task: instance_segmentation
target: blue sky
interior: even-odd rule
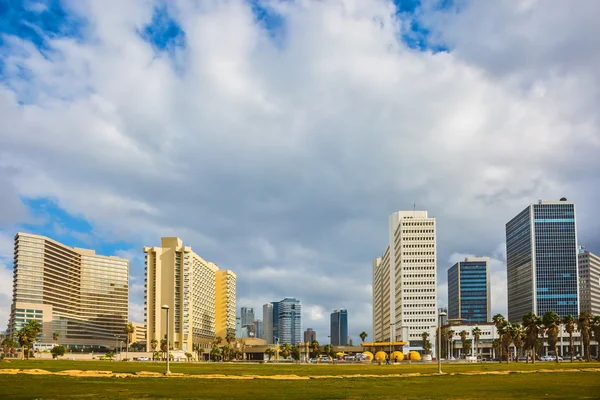
[[[261,307],[264,302],[292,295],[304,301],[306,322],[325,338],[329,311],[347,307],[353,336],[370,328],[370,262],[385,250],[387,215],[416,203],[438,218],[439,304],[445,304],[445,270],[456,260],[468,254],[491,256],[499,288],[504,284],[503,224],[533,200],[566,196],[578,202],[581,241],[600,252],[599,229],[594,221],[592,161],[597,144],[598,59],[585,48],[595,48],[594,25],[587,18],[597,7],[593,1],[576,11],[564,5],[551,10],[535,4],[515,8],[502,3],[497,10],[473,1],[432,1],[336,0],[316,2],[241,0],[212,4],[181,1],[127,2],[52,1],[0,1],[0,117],[7,121],[0,129],[0,202],[1,272],[9,277],[11,237],[20,230],[46,235],[71,246],[95,248],[97,252],[132,258],[132,318],[140,318],[143,301],[143,246],[157,244],[161,235],[178,235],[204,257],[238,273],[238,306]],[[564,40],[558,43],[550,39],[558,19],[564,28]],[[505,291],[495,295],[495,311],[505,310]],[[320,277],[317,284],[291,285],[311,275]],[[10,287],[0,288],[0,308],[5,307]],[[354,288],[349,294],[328,290],[337,285]],[[555,158],[556,148],[566,149],[564,157]]]

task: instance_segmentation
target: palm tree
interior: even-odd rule
[[[499,339],[493,339],[492,344],[492,346],[494,350],[497,355],[501,354],[501,350],[502,346]]]
[[[313,358],[318,358],[319,352],[320,354],[320,346],[318,341],[316,340],[314,340],[310,345],[310,350],[313,356]],[[362,336],[361,337],[362,339]]]
[[[334,355],[335,355],[334,353],[333,346],[329,344],[328,344],[324,346],[324,352],[325,354],[333,359]]]
[[[127,335],[127,339],[126,356],[127,361],[128,359],[128,355],[129,343],[131,342],[135,329],[134,325],[130,322],[128,323],[127,323],[124,329],[124,331]]]
[[[167,339],[165,338],[160,340],[160,349],[162,353],[163,353],[162,358],[165,358],[165,353],[167,352],[168,346]]]
[[[54,332],[53,335],[53,341],[56,343],[58,340],[60,336],[61,335],[57,332]]]
[[[284,343],[280,348],[280,354],[283,358],[287,358],[291,355],[292,351],[293,350],[291,345],[288,343]]]
[[[26,359],[29,359],[29,353],[32,346],[37,336],[41,330],[41,324],[36,320],[30,320],[29,322],[18,331],[17,330],[16,336],[22,348],[23,354]],[[25,349],[28,351],[25,354]]]
[[[213,360],[215,360],[222,356],[222,349],[218,347],[213,347],[210,352],[210,356],[212,356]]]
[[[463,351],[465,352],[464,356],[466,357],[466,347],[465,349],[466,340],[468,333],[466,330],[462,330],[459,334],[460,338],[461,338],[462,350]]]
[[[492,320],[498,332],[498,334],[500,339],[500,343],[502,344],[502,338],[501,340],[500,330],[505,319],[503,315],[501,314],[497,314],[493,316]],[[500,354],[499,356],[500,362],[502,362],[503,352],[503,348],[501,345],[500,350]]]
[[[553,349],[555,356],[556,363],[560,362],[558,359],[557,344],[559,333],[559,329],[561,320],[558,314],[551,310],[549,310],[543,315],[542,320],[546,333],[548,337],[548,342],[549,346]]]
[[[275,355],[275,350],[272,348],[267,348],[265,351],[265,353],[268,357],[268,361],[270,361],[273,355]]]
[[[588,312],[584,312],[580,314],[577,324],[578,329],[581,333],[581,338],[583,346],[585,350],[585,356],[587,359],[587,361],[591,361],[590,347],[591,335],[591,324],[592,318],[591,314],[587,313]]]
[[[597,361],[600,361],[600,316],[598,315],[593,318],[591,326],[593,334],[595,339],[598,344],[597,348]]]
[[[360,333],[359,336],[360,337],[362,342],[364,342],[368,335],[365,331],[364,331]]]
[[[198,361],[201,361],[202,355],[204,352],[204,348],[199,344],[193,344],[193,351],[197,353],[197,354]]]
[[[571,314],[569,314],[564,317],[562,322],[564,326],[566,331],[569,335],[569,349],[571,361],[571,364],[574,360],[574,345],[573,334],[575,330],[576,325],[575,320]]]
[[[223,340],[221,336],[216,336],[214,342],[215,346],[219,346],[222,342]]]
[[[506,363],[508,364],[510,361],[510,345],[512,341],[512,324],[506,320],[502,320],[502,324],[498,332],[499,333],[500,341],[502,345],[502,350],[506,355]]]
[[[511,334],[514,344],[516,348],[517,352],[516,362],[518,362],[521,355],[524,343],[525,337],[525,333],[523,328],[521,324],[517,323],[513,323],[511,326]]]
[[[152,356],[154,361],[154,356],[156,352],[156,350],[158,343],[157,339],[152,339],[150,342],[150,343],[152,350],[153,355]]]
[[[451,329],[448,331],[448,335],[450,343],[450,354],[448,357],[448,358],[453,357],[453,349],[454,343],[453,339],[455,332],[455,331]]]
[[[477,357],[478,353],[478,348],[480,337],[482,332],[480,328],[477,325],[474,329],[473,327],[471,334],[472,333],[474,339],[475,345],[475,354]]]
[[[525,344],[526,342],[526,348],[530,351],[532,363],[535,363],[536,353],[536,347],[542,323],[541,318],[532,312],[527,313],[529,314],[524,315],[522,320],[526,335]]]

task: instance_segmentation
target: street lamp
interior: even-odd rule
[[[169,357],[170,359],[169,350],[169,306],[164,304],[161,308],[165,310],[166,310],[166,342],[167,340],[166,347],[166,368],[165,375],[167,375],[171,374],[170,370],[169,369]]]
[[[114,335],[115,339],[115,353],[114,355],[115,359],[117,358],[118,350],[118,343],[119,337],[118,335]]]
[[[437,349],[438,372],[438,374],[442,374],[441,365],[441,318],[445,316],[446,316],[446,312],[443,311],[439,313],[438,318],[438,325],[437,339],[438,344]]]

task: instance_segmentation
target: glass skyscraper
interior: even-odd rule
[[[457,263],[448,270],[448,319],[458,319],[468,323],[486,322],[490,321],[491,317],[490,280],[489,279],[488,258],[467,258],[463,261]]]
[[[331,314],[330,321],[330,325],[331,345],[336,346],[344,346],[348,344],[348,321],[347,310],[342,309],[340,310],[336,310]]]
[[[278,327],[279,339],[279,344],[288,343],[292,345],[302,342],[301,313],[301,302],[294,298],[285,298],[278,303],[279,319]],[[275,302],[273,309],[275,313]]]
[[[531,311],[541,316],[550,309],[563,317],[569,314],[574,316],[579,315],[578,288],[578,255],[575,205],[564,198],[559,201],[541,201],[528,207],[506,224],[508,303],[508,320],[515,322],[521,321],[523,315]]]

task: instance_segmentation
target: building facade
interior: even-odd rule
[[[25,233],[18,233],[14,239],[13,295],[8,329],[7,334],[13,334],[31,319],[37,320],[43,325],[38,340],[43,344],[53,344],[53,332],[59,333],[58,344],[71,348],[96,347],[114,347],[115,335],[125,339],[124,329],[128,321],[128,260],[119,257],[97,255],[94,250],[72,248],[47,237]]]
[[[431,335],[435,333],[437,313],[437,288],[436,223],[435,218],[428,217],[427,211],[399,211],[389,217],[388,233],[389,243],[381,258],[375,259],[372,264],[373,290],[373,336],[375,341],[400,340],[410,342],[402,351],[422,350],[421,334],[426,331]]]
[[[491,321],[491,303],[489,269],[489,258],[485,257],[479,258],[465,258],[465,260],[457,263],[448,270],[448,319],[453,320],[460,320],[466,323],[481,323]]]
[[[311,343],[316,340],[316,331],[313,330],[313,328],[307,328],[304,332],[304,343]]]
[[[595,316],[600,314],[600,257],[586,250],[585,248],[581,247],[578,256],[579,260],[579,274],[580,312],[586,312]]]
[[[347,310],[343,309],[335,310],[330,316],[330,325],[331,345],[336,346],[344,346],[348,344],[348,319]]]
[[[273,307],[273,303],[268,303],[263,305],[263,327],[264,335],[263,339],[267,341],[267,344],[273,344],[273,336],[274,338],[273,329],[274,318]]]
[[[131,323],[134,327],[135,330],[132,338],[131,343],[146,343],[146,328],[145,324],[136,322],[131,322]]]
[[[255,328],[255,337],[260,339],[264,339],[264,328],[262,319],[256,319],[254,324]]]
[[[520,322],[523,315],[533,312],[540,316],[551,309],[562,317],[569,315],[579,315],[578,286],[578,254],[575,204],[563,198],[559,201],[540,201],[529,206],[506,224],[507,274],[508,298],[508,319],[513,322]]]
[[[302,320],[302,307],[300,301],[294,298],[284,298],[282,301],[278,302],[279,318],[278,324],[279,344],[288,343],[292,345],[302,342],[302,328],[301,324]]]
[[[169,341],[173,349],[192,352],[194,343],[207,348],[217,335],[224,339],[227,334],[235,335],[235,295],[236,276],[233,272],[219,269],[215,264],[204,260],[176,237],[166,237],[161,239],[161,247],[143,247],[146,254],[146,305],[147,351],[151,351],[150,342],[154,339],[161,341],[166,332],[166,311],[162,308],[163,304],[169,307]]]
[[[255,317],[254,308],[242,307],[240,312],[241,318],[241,325],[243,326],[247,326],[254,325]]]

